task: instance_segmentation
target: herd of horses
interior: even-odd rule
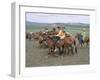
[[[33,39],[37,41],[38,41],[40,47],[43,48],[48,48],[48,55],[51,55],[56,56],[68,54],[68,55],[72,55],[78,53],[77,39],[78,35],[74,36],[70,35],[66,33],[66,37],[64,39],[60,40],[55,43],[54,39],[55,39],[56,34],[59,34],[57,32],[51,31],[50,31],[46,33],[39,31],[41,32],[26,32],[26,39],[33,40]],[[86,44],[84,43],[89,44],[89,37],[86,37],[86,38],[83,42],[82,44]]]

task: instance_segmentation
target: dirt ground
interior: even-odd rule
[[[26,67],[35,67],[39,66],[37,67],[42,66],[54,66],[69,65],[76,65],[89,64],[89,47],[86,47],[82,48],[84,47],[78,48],[78,53],[73,55],[68,56],[70,55],[61,56],[57,57],[51,56],[48,57],[48,48],[39,48],[39,45],[37,41],[36,40],[30,41],[31,40],[26,40]]]

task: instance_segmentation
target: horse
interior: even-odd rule
[[[48,55],[51,55],[49,54],[56,56],[54,52],[55,48],[55,44],[54,43],[53,38],[48,35],[46,39],[47,45],[48,43],[49,50]]]
[[[51,35],[50,32],[46,34],[42,34],[39,39],[39,44],[42,45],[42,44],[48,46],[49,50],[48,54],[50,54],[55,55],[57,50],[58,52],[59,50],[59,54],[62,55],[64,51],[66,54],[66,49],[68,49],[68,54],[69,54],[70,50],[73,55],[74,52],[73,51],[74,49],[73,48],[75,47],[75,52],[77,53],[76,41],[75,38],[71,37],[73,36],[67,35],[66,36],[64,39],[60,40],[59,41],[55,43],[54,39],[55,35]],[[74,45],[74,47],[72,46]],[[71,50],[70,49],[71,47]]]
[[[73,55],[74,53],[74,47],[75,49],[75,53],[77,53],[77,49],[76,42],[75,38],[71,36],[67,36],[63,39],[58,41],[56,45],[56,48],[60,49],[59,50],[60,55],[62,55],[64,52],[66,55],[66,48],[68,51],[68,56],[69,54],[70,50]],[[71,47],[71,51],[70,49]]]
[[[32,33],[32,35],[34,40],[38,40],[41,33],[42,32],[36,32]]]
[[[26,39],[32,40],[33,36],[33,32],[26,32]]]
[[[47,36],[49,36],[49,38],[52,37],[58,33],[53,31],[49,31],[46,33],[41,33],[38,40],[39,40],[39,43],[40,47],[44,47],[47,48],[48,46],[47,42],[46,41]]]
[[[74,52],[77,53],[77,49],[76,40],[73,36],[69,36],[64,38],[64,42],[65,54],[66,52],[66,48],[68,48],[68,54],[69,56],[70,47],[71,49],[71,53],[74,54]]]
[[[48,47],[47,41],[46,43],[47,34],[41,34],[39,37],[38,41],[41,48],[42,47],[46,47],[44,48]]]
[[[84,43],[84,45],[85,43],[87,47],[88,46],[90,41],[89,37],[87,36],[86,36],[83,41]]]

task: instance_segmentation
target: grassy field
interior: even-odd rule
[[[46,66],[54,66],[69,65],[80,65],[89,64],[89,48],[88,47],[82,48],[78,48],[78,53],[73,55],[68,56],[67,53],[65,56],[61,56],[57,57],[51,56],[48,57],[48,48],[39,48],[39,45],[37,41],[36,40],[30,41],[31,40],[26,40],[26,67],[38,67],[43,66],[41,67]]]

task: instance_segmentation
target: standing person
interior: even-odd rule
[[[83,35],[81,33],[77,33],[77,36],[76,36],[79,42],[79,47],[82,47],[83,45]]]
[[[83,42],[85,40],[86,34],[85,28],[83,28],[81,34],[83,37]]]

